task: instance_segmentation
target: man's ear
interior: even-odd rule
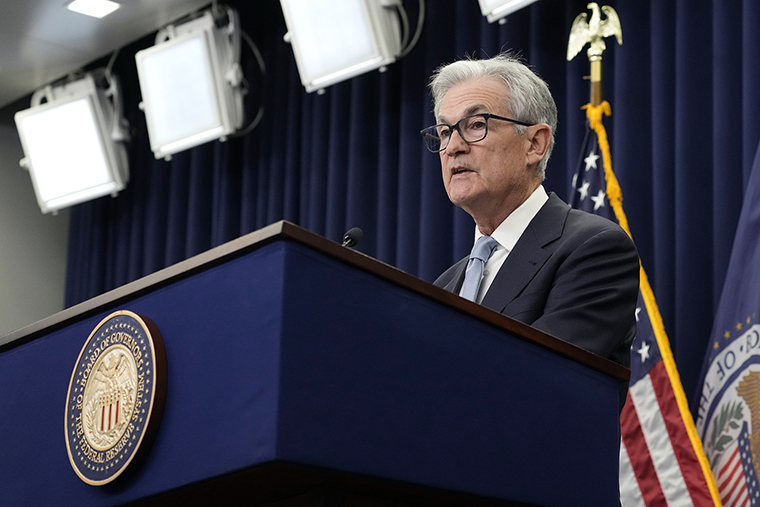
[[[552,136],[551,129],[547,124],[541,123],[527,128],[525,134],[529,143],[528,149],[526,153],[528,165],[534,165],[544,158],[551,144]]]

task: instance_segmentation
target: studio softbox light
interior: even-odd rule
[[[242,126],[243,118],[243,98],[242,73],[240,65],[240,37],[237,14],[234,10],[227,8],[214,13],[209,9],[196,18],[181,24],[169,25],[157,33],[155,45],[135,54],[142,99],[140,106],[145,113],[151,148],[156,158],[162,158],[216,139],[224,140]]]
[[[43,213],[53,212],[72,205],[106,195],[115,195],[125,187],[129,176],[127,159],[124,144],[128,136],[126,127],[121,115],[118,81],[115,77],[103,72],[97,72],[54,86],[46,86],[32,94],[32,108],[15,113],[15,120],[25,157],[21,161],[21,165],[29,170],[38,202]]]
[[[393,8],[401,0],[280,0],[288,30],[285,39],[292,46],[302,83],[307,92],[319,90],[336,83],[376,69],[381,69],[395,61],[400,50],[401,40],[399,21]]]
[[[490,24],[496,21],[504,24],[506,16],[524,7],[537,1],[538,0],[479,0],[482,14],[485,15]]]

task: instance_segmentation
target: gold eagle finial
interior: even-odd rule
[[[602,53],[607,48],[603,38],[614,35],[621,46],[622,44],[622,31],[619,18],[615,10],[609,6],[601,6],[601,11],[606,17],[602,20],[600,14],[600,9],[597,3],[592,2],[586,5],[592,12],[591,19],[587,22],[588,15],[584,12],[578,15],[572,25],[568,44],[567,61],[572,60],[586,44],[590,42],[588,53],[589,59],[592,60],[596,57],[600,58]]]

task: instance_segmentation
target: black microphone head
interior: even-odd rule
[[[353,227],[348,231],[344,234],[342,246],[350,247],[354,247],[360,242],[363,237],[363,231],[358,227]]]

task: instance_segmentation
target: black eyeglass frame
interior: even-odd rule
[[[442,143],[439,136],[431,134],[430,131],[435,131],[440,127],[449,127],[451,131],[456,130],[464,141],[469,144],[475,143],[484,140],[488,133],[488,119],[494,119],[511,122],[519,125],[528,127],[536,125],[535,123],[529,123],[489,113],[476,113],[478,114],[469,115],[460,119],[457,123],[453,125],[443,123],[434,125],[421,130],[420,133],[425,141],[425,145],[428,150],[433,153],[439,153],[447,148],[452,136],[450,134],[445,143]],[[470,141],[466,139],[459,127],[462,122],[474,117],[480,117],[484,118],[485,127],[484,134],[480,139]],[[438,138],[441,147],[437,150],[431,149],[429,144],[426,140],[429,138]]]

